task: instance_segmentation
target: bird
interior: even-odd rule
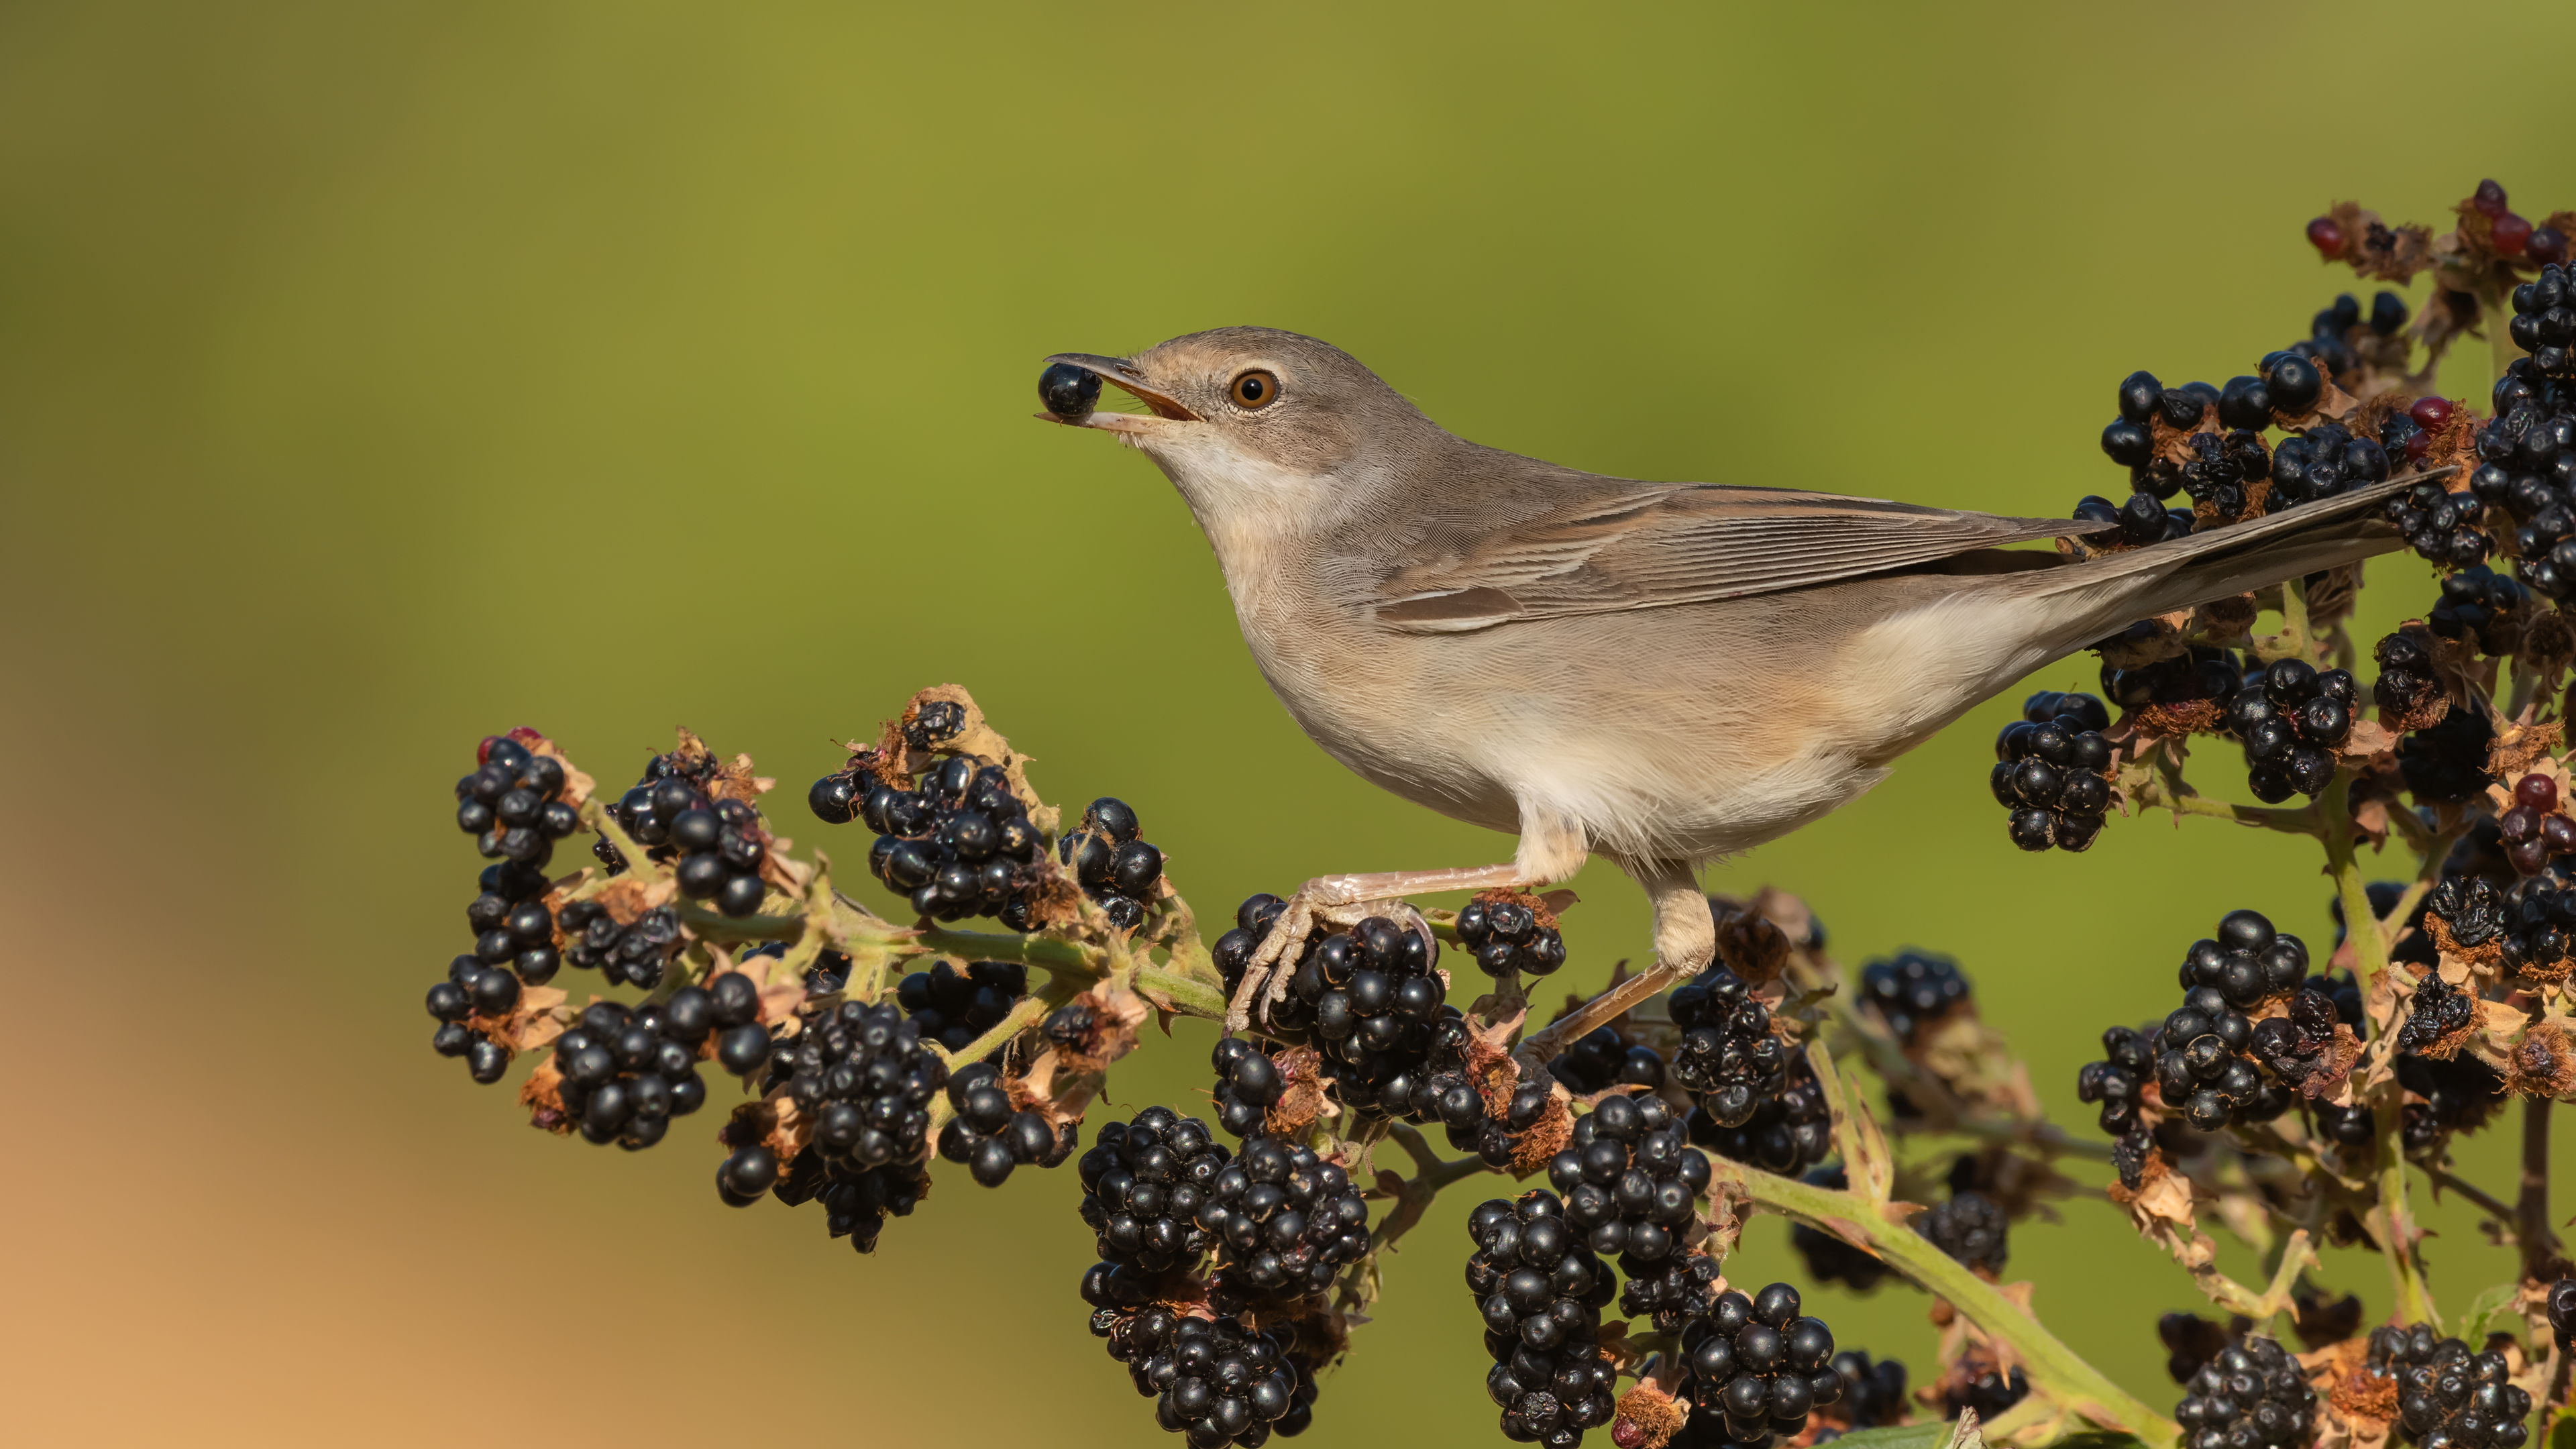
[[[2082,560],[2055,549],[2010,548],[2075,535],[2075,520],[2009,517],[1792,488],[1643,481],[1595,474],[1473,443],[1442,428],[1356,358],[1316,338],[1268,327],[1227,327],[1187,334],[1125,357],[1069,352],[1046,358],[1039,385],[1046,421],[1105,432],[1146,455],[1178,490],[1213,549],[1245,641],[1266,682],[1305,733],[1336,761],[1405,800],[1518,838],[1512,860],[1485,866],[1320,876],[1300,886],[1253,955],[1226,1018],[1239,1031],[1284,995],[1290,971],[1273,967],[1318,921],[1345,924],[1416,893],[1539,888],[1568,879],[1595,853],[1610,859],[1642,888],[1653,910],[1654,964],[1532,1041],[1557,1046],[1713,961],[1716,925],[1696,877],[1705,864],[1791,832],[1850,802],[1888,776],[1894,759],[2028,673],[2149,617],[2327,569],[2402,546],[2375,505],[2426,475],[2402,477],[2246,522]],[[1144,411],[1102,410],[1104,383],[1133,396]]]

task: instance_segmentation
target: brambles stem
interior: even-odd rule
[[[2548,1203],[2550,1098],[2543,1096],[2525,1100],[2518,1201],[2513,1220],[2527,1276],[2533,1276],[2542,1262],[2556,1256],[2559,1243],[2551,1223]]]

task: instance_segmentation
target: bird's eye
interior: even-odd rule
[[[1257,410],[1270,404],[1278,396],[1279,386],[1276,377],[1267,371],[1253,370],[1238,376],[1231,385],[1230,396],[1237,405],[1247,410]]]

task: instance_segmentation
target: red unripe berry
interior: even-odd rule
[[[1636,1449],[1646,1441],[1648,1435],[1644,1427],[1628,1417],[1622,1416],[1615,1421],[1612,1427],[1612,1440],[1619,1449]]]
[[[2453,404],[2447,400],[2439,397],[2427,397],[2418,400],[2409,408],[2408,414],[2417,425],[2428,432],[2438,432],[2448,424],[2453,413]]]
[[[2568,257],[2568,238],[2564,233],[2553,227],[2545,225],[2535,228],[2525,245],[2525,255],[2531,260],[2545,264],[2564,263]]]
[[[2430,444],[2430,434],[2419,431],[2408,437],[2402,446],[2405,454],[2410,462],[2420,462],[2429,454]]]
[[[2345,242],[2343,230],[2331,217],[2319,216],[2307,224],[2306,238],[2325,258],[2332,259],[2341,255]]]
[[[2501,256],[2518,256],[2523,254],[2533,229],[2531,223],[2517,214],[2508,212],[2492,221],[2491,238],[2495,251]]]
[[[492,747],[506,737],[497,735],[484,737],[478,742],[477,757],[478,766],[488,763]]]
[[[2515,786],[2514,797],[2517,802],[2543,814],[2554,812],[2558,804],[2558,791],[2554,781],[2547,775],[2532,772],[2521,778]]]
[[[2474,209],[2491,218],[2502,217],[2508,209],[2507,196],[2504,188],[2491,178],[2480,182],[2471,200]]]

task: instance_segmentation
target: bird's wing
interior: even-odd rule
[[[1460,632],[1514,621],[1705,602],[1794,589],[1940,560],[1986,547],[2069,535],[2074,521],[2004,517],[1806,491],[1714,485],[1626,485],[1562,499],[1534,515],[1485,527],[1466,525],[1434,529],[1379,581],[1373,605],[1380,623],[1407,632]]]

